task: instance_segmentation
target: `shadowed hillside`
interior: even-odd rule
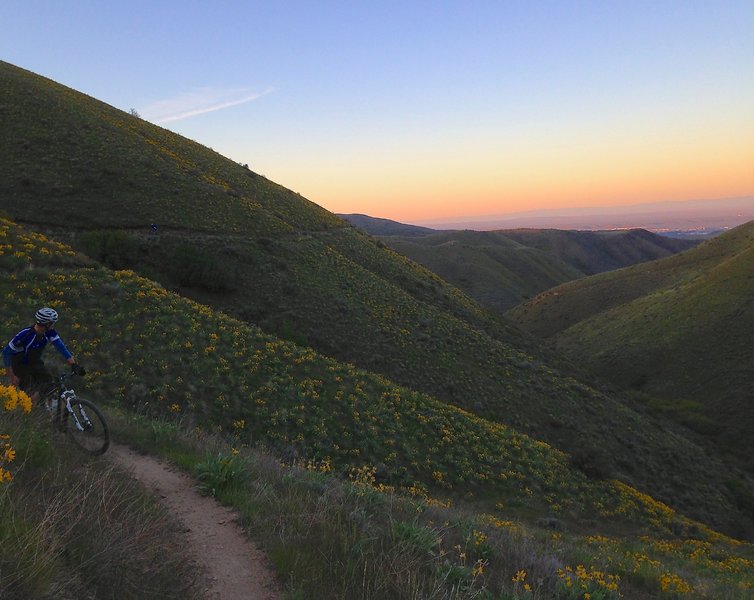
[[[466,230],[452,231],[434,231],[389,221],[356,215],[347,215],[348,220],[375,236],[391,248],[433,271],[484,306],[500,312],[507,310],[543,291],[574,279],[668,256],[693,247],[697,241],[668,238],[642,230],[592,232],[543,229],[504,230],[487,232]]]
[[[4,134],[0,139],[0,207],[16,219],[66,241],[108,267],[132,269],[190,297],[281,337],[387,378],[404,387],[454,405],[543,440],[569,454],[569,462],[594,479],[620,478],[692,515],[733,531],[743,523],[735,506],[735,491],[724,483],[732,476],[717,459],[678,433],[628,407],[617,396],[604,393],[550,366],[529,338],[423,268],[401,256],[312,203],[197,144],[50,81],[3,63],[0,67],[0,115]],[[313,384],[313,390],[274,385],[260,396],[271,412],[253,416],[313,428],[321,444],[332,443],[308,416],[314,405],[276,406],[305,394],[332,395],[338,390]],[[155,384],[146,394],[153,399],[165,394],[174,379],[172,363],[147,364]],[[391,400],[376,388],[362,398],[372,411]],[[153,333],[181,330],[181,323],[154,318]],[[386,466],[389,448],[373,448]],[[220,391],[214,389],[218,410],[224,407]],[[298,450],[317,453],[307,440]],[[230,362],[229,381],[237,382]],[[139,382],[135,372],[128,386]],[[180,345],[170,351],[182,355]]]
[[[517,594],[528,576],[542,597],[573,598],[571,587],[583,598],[662,597],[677,589],[696,598],[743,598],[752,585],[752,545],[729,539],[618,481],[595,481],[574,467],[565,455],[543,443],[375,375],[266,334],[259,329],[173,293],[129,271],[109,271],[59,243],[0,218],[0,290],[5,301],[1,327],[12,330],[44,302],[61,311],[60,331],[88,369],[87,379],[75,382],[78,393],[97,399],[117,433],[141,449],[162,453],[197,475],[199,487],[241,511],[245,525],[263,538],[282,579],[294,579],[300,597],[362,597],[367,580],[376,600],[432,597],[461,600]],[[12,583],[11,597],[48,599],[50,589],[87,590],[94,597],[145,597],[145,581],[151,597],[185,597],[195,564],[181,565],[182,554],[155,523],[145,532],[140,518],[135,532],[133,512],[146,504],[128,502],[129,512],[118,504],[124,493],[100,478],[97,459],[64,469],[78,478],[97,473],[87,486],[60,478],[47,432],[4,412],[3,433],[9,431],[23,464],[12,464],[18,479],[0,495],[0,537],[0,584]],[[58,514],[64,493],[71,516],[87,509],[74,527]],[[38,506],[39,489],[51,494],[53,511],[27,510]],[[709,500],[725,503],[719,481],[709,480]],[[277,457],[249,451],[250,444],[273,449]],[[170,569],[147,564],[161,552]]]
[[[584,361],[603,377],[620,385],[640,390],[653,398],[652,405],[716,439],[727,451],[740,456],[754,469],[749,450],[754,443],[754,367],[754,222],[749,222],[682,254],[659,261],[570,283],[545,293],[508,313],[521,325],[540,335],[553,338],[559,347]]]
[[[84,382],[98,397],[153,414],[182,414],[197,427],[229,431],[239,443],[261,442],[280,452],[328,462],[337,470],[381,464],[379,475],[384,482],[408,487],[417,484],[449,491],[470,485],[484,497],[500,492],[506,504],[538,506],[546,514],[556,504],[586,516],[597,508],[591,502],[620,503],[619,494],[610,482],[594,482],[570,465],[565,454],[502,425],[487,421],[426,395],[403,388],[382,377],[333,360],[311,350],[270,336],[257,328],[182,297],[128,271],[110,271],[43,235],[30,233],[10,221],[0,219],[0,236],[5,240],[0,265],[0,287],[6,300],[3,327],[7,331],[28,320],[29,307],[48,302],[62,314],[58,328],[90,372]],[[183,336],[159,335],[163,331],[182,331]],[[167,364],[165,356],[179,359]]]

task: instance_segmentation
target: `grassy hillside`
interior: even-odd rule
[[[268,335],[262,331],[172,293],[128,271],[110,271],[89,265],[87,260],[39,235],[32,237],[6,220],[2,232],[16,260],[31,262],[31,268],[11,263],[0,282],[7,302],[3,327],[10,330],[23,320],[28,309],[47,300],[65,316],[58,329],[67,329],[67,342],[92,369],[87,382],[97,393],[154,413],[188,413],[197,426],[212,429],[219,427],[234,433],[240,443],[262,440],[278,449],[295,451],[314,459],[331,460],[336,467],[382,463],[390,467],[384,475],[398,483],[442,483],[441,489],[452,489],[454,483],[490,481],[491,489],[510,489],[527,497],[553,483],[561,489],[550,498],[557,504],[582,490],[584,502],[612,485],[591,482],[579,472],[569,469],[562,453],[499,424],[494,424],[424,395],[396,386],[387,380]],[[443,461],[461,461],[447,469],[440,470]]]
[[[103,460],[88,460],[66,443],[63,436],[53,436],[44,414],[23,414],[19,408],[8,412],[8,389],[4,385],[0,390],[0,471],[4,465],[12,475],[0,479],[0,596],[5,600],[43,600],[58,598],[186,599],[202,599],[202,578],[186,549],[173,515],[134,480]],[[11,461],[7,448],[12,442]]]
[[[265,334],[256,327],[215,312],[127,271],[109,271],[55,242],[3,220],[0,288],[6,301],[1,328],[12,331],[43,301],[61,311],[60,332],[90,372],[76,387],[79,394],[94,397],[108,413],[117,433],[146,448],[176,457],[227,503],[237,506],[250,528],[263,538],[282,578],[304,597],[406,598],[434,594],[439,598],[507,597],[605,597],[659,597],[676,592],[699,598],[744,598],[754,584],[751,546],[730,540],[621,482],[591,480],[552,447],[374,375]],[[23,464],[11,464],[19,485],[34,478],[29,461],[49,466],[23,439],[48,447],[46,434],[3,420]],[[121,563],[105,561],[119,549],[110,537],[95,537],[78,551],[101,557],[99,583],[115,581]],[[178,587],[190,579],[181,568],[151,572],[158,595],[165,581]],[[21,597],[46,597],[39,591],[60,580],[34,577],[19,582]],[[18,511],[24,488],[15,485],[0,491],[0,511]],[[247,451],[248,446],[271,448],[288,463],[306,464],[305,472]],[[0,555],[0,561],[17,560],[17,536],[10,531]],[[710,480],[709,502],[726,503],[719,481]],[[225,440],[204,454],[198,445],[220,432]],[[144,590],[130,579],[119,584],[124,594]],[[136,549],[128,559],[138,573],[143,555]],[[122,540],[128,541],[128,529],[114,526]],[[334,473],[353,482],[345,485],[330,479]],[[99,588],[91,590],[92,597],[108,597]],[[90,500],[110,498],[98,492],[87,496]],[[36,523],[33,513],[25,512],[28,525]],[[129,509],[144,506],[141,500],[129,504]],[[27,559],[37,569],[39,556]]]
[[[394,236],[381,238],[386,245],[426,267],[457,287],[481,304],[501,312],[517,304],[540,291],[582,276],[578,269],[547,253],[518,242],[500,232],[459,231],[455,232],[440,232],[419,237],[400,237]]]
[[[640,390],[654,398],[651,405],[716,438],[726,450],[742,457],[754,469],[749,449],[754,441],[754,411],[750,402],[754,395],[754,294],[754,221],[719,236],[690,251],[664,260],[578,281],[547,292],[510,313],[522,325],[537,333],[554,338],[558,346],[589,364],[603,377],[624,386]]]
[[[438,438],[437,455],[415,444],[418,431],[404,432],[406,446],[398,463],[387,441],[356,443],[349,437],[367,427],[378,427],[382,412],[402,414],[396,399],[370,374],[370,384],[341,392],[367,405],[372,425],[343,416],[334,439],[342,440],[341,459],[362,452],[400,480],[428,460],[443,477],[470,477],[443,467],[443,452],[460,452],[435,425],[426,430],[414,399],[419,391],[436,399],[430,414],[450,403],[465,410],[463,441],[478,428],[472,418],[484,417],[488,426],[517,435],[509,426],[569,453],[568,462],[593,478],[619,478],[693,516],[735,532],[743,526],[729,480],[740,481],[720,461],[678,433],[626,406],[618,397],[602,393],[549,366],[526,337],[432,274],[308,201],[201,146],[49,81],[3,63],[0,67],[0,112],[4,135],[0,137],[0,206],[15,218],[67,240],[107,266],[131,269],[252,325],[252,338],[237,320],[223,327],[223,347],[206,337],[198,347],[191,339],[171,338],[170,353],[194,362],[219,348],[243,347],[261,335],[255,325],[268,333],[271,346],[262,363],[243,363],[243,381],[233,368],[234,354],[223,356],[228,363],[226,389],[210,389],[214,403],[201,411],[222,411],[226,390],[241,388],[254,403],[238,399],[237,415],[254,437],[270,418],[280,432],[276,443],[297,449],[297,436],[304,435],[300,450],[315,456],[332,441],[306,415],[318,405],[300,404],[300,397],[334,397],[340,389],[330,376],[318,375],[303,389],[284,378],[276,384],[259,384],[253,377],[255,370],[295,352],[276,340],[282,337],[389,379],[413,391],[399,394],[401,406],[415,412],[403,424],[418,422],[428,439]],[[119,386],[134,390],[142,376],[150,382],[145,398],[173,398],[174,376],[163,376],[171,362],[164,358],[136,367],[127,362],[118,370]],[[100,319],[128,331],[133,313],[119,313],[118,289],[142,280],[88,282],[68,276],[60,281],[61,294],[84,294],[87,285],[104,286],[115,313],[85,313],[77,323]],[[150,314],[152,332],[193,330],[195,320],[181,317],[182,303],[171,317]],[[182,376],[188,382],[174,404],[181,409],[196,396],[193,363]],[[8,289],[37,290],[35,302],[46,298],[42,288],[25,279],[8,283]],[[28,259],[22,249],[2,257],[15,270]],[[279,410],[264,403],[268,392],[292,403]],[[124,357],[137,357],[136,339],[124,338]],[[164,293],[147,286],[139,291],[159,305]],[[485,460],[498,460],[494,446]],[[301,427],[314,427],[311,437]]]
[[[40,236],[32,238],[7,220],[1,230],[13,257],[32,264],[21,270],[13,263],[1,274],[0,287],[6,300],[3,329],[10,332],[28,320],[29,307],[49,302],[63,317],[58,327],[81,361],[91,369],[86,382],[99,397],[155,414],[185,413],[198,428],[234,433],[240,444],[263,443],[281,452],[329,462],[338,470],[381,464],[381,478],[394,485],[433,485],[448,490],[468,484],[515,505],[532,496],[545,512],[584,509],[615,495],[610,483],[594,483],[570,465],[562,453],[500,424],[492,423],[427,396],[398,386],[381,377],[319,355],[312,350],[270,336],[256,328],[177,295],[129,271],[116,271],[76,264],[76,254]]]
[[[14,215],[20,220],[78,228],[117,227],[148,231],[153,223],[165,228],[264,235],[291,233],[300,228],[319,230],[345,225],[337,217],[294,193],[203,147],[190,143],[176,135],[72,90],[0,62],[0,119],[3,125],[1,194],[4,202],[14,205]],[[51,207],[49,211],[39,211],[41,198]]]
[[[463,291],[482,305],[500,312],[507,310],[543,291],[574,279],[668,256],[691,247],[696,243],[688,240],[673,240],[642,230],[610,232],[593,232],[525,229],[488,232],[468,231],[433,232],[424,234],[379,233],[380,229],[367,224],[367,231],[379,237],[385,244],[431,270]]]
[[[585,276],[663,258],[694,247],[697,241],[670,238],[641,229],[610,231],[573,231],[521,229],[519,230],[507,230],[503,232],[508,237],[528,246],[537,248],[557,257],[580,270]]]

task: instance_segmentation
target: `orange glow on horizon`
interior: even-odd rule
[[[754,134],[750,137],[738,135],[738,141],[722,136],[708,136],[703,140],[657,140],[603,147],[537,148],[537,155],[525,148],[520,154],[496,156],[492,150],[478,153],[479,159],[468,158],[454,162],[456,169],[449,171],[430,161],[405,159],[390,170],[344,164],[343,178],[318,182],[305,195],[334,213],[360,213],[401,221],[416,221],[503,214],[537,210],[584,207],[604,207],[639,204],[652,202],[741,197],[754,195]],[[318,200],[326,194],[327,201]]]

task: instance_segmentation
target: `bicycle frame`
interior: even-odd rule
[[[75,392],[66,381],[73,376],[82,376],[86,373],[81,367],[68,374],[62,374],[56,377],[50,384],[42,398],[48,409],[53,414],[53,425],[62,432],[66,432],[80,449],[91,455],[99,455],[104,453],[109,446],[110,442],[109,428],[105,419],[98,407],[93,403],[82,398],[78,398]]]
[[[73,374],[62,374],[57,379],[54,389],[58,398],[58,418],[62,420],[63,411],[67,412],[70,418],[72,417],[76,428],[80,431],[85,431],[91,428],[91,423],[87,414],[83,406],[78,410],[83,420],[79,419],[79,415],[72,408],[71,403],[77,399],[76,394],[74,390],[66,384],[66,380],[73,376]]]

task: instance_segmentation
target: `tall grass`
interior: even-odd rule
[[[282,461],[272,455],[241,446],[239,440],[182,428],[178,421],[157,420],[112,409],[109,413],[118,437],[149,453],[166,456],[196,476],[201,489],[236,509],[247,532],[263,547],[287,589],[286,600],[309,599],[432,600],[517,600],[595,598],[673,597],[672,589],[688,589],[683,598],[748,599],[754,586],[754,548],[718,536],[702,542],[702,536],[670,539],[621,536],[617,527],[611,537],[576,532],[556,520],[539,523],[502,520],[486,513],[478,502],[468,504],[459,499],[450,507],[423,494],[395,491],[376,483],[372,469],[353,470],[349,481],[335,476],[328,461]]]
[[[84,458],[69,445],[64,437],[55,438],[48,424],[14,415],[5,423],[12,426],[14,443],[20,458],[15,465],[13,481],[0,487],[0,598],[26,600],[54,598],[198,598],[198,578],[190,557],[182,548],[177,527],[163,508],[134,481],[103,460]]]

